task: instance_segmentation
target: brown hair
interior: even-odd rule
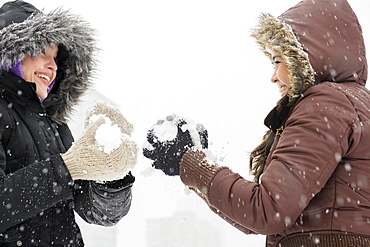
[[[251,152],[250,157],[250,168],[254,177],[254,182],[258,182],[260,177],[262,174],[264,170],[266,162],[267,157],[271,149],[273,142],[274,142],[275,134],[273,131],[269,130],[264,134],[263,141]]]

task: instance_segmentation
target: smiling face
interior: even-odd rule
[[[277,84],[278,87],[282,97],[286,95],[291,84],[288,75],[286,64],[280,54],[274,51],[271,54],[273,63],[275,68],[274,71],[273,75],[271,79],[272,82]]]
[[[55,60],[57,56],[58,50],[58,45],[54,45],[47,48],[46,51],[39,56],[34,58],[28,55],[22,60],[22,73],[25,80],[29,82],[34,82],[36,85],[36,93],[40,99],[45,99],[49,93],[47,91],[49,86],[54,80],[56,77],[57,66]]]

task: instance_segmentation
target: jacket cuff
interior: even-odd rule
[[[92,181],[97,187],[103,187],[108,189],[108,188],[112,191],[119,191],[126,188],[132,187],[132,186],[135,181],[135,177],[133,176],[131,172],[129,172],[124,178],[117,180],[100,182]]]
[[[180,177],[183,183],[188,186],[195,189],[204,195],[209,202],[209,191],[213,178],[222,170],[226,167],[220,167],[208,160],[205,153],[201,150],[193,149],[189,149],[182,158],[180,162]]]

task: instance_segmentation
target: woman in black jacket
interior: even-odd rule
[[[136,161],[136,145],[129,141],[123,141],[120,146],[108,154],[93,147],[95,130],[106,120],[102,118],[88,126],[84,136],[72,145],[73,138],[66,122],[74,106],[91,85],[90,78],[95,65],[93,55],[96,47],[92,29],[79,17],[63,10],[57,10],[45,15],[31,5],[22,1],[15,1],[4,4],[0,9],[0,246],[84,246],[80,231],[75,221],[74,210],[87,222],[107,226],[113,225],[126,215],[130,207],[131,199],[131,189],[134,179],[129,170]],[[92,111],[96,113],[104,113],[121,128],[122,133],[130,134],[132,126],[115,110],[99,103]],[[109,182],[98,182],[102,180]]]

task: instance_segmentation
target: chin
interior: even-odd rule
[[[285,97],[287,94],[287,92],[285,92],[281,94],[281,98]]]
[[[44,94],[37,94],[40,99],[43,100],[49,95],[45,94],[47,95]]]

